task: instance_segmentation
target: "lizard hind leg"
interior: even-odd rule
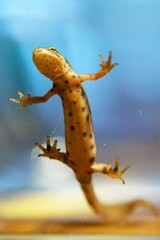
[[[38,157],[47,157],[51,159],[55,159],[60,161],[65,164],[68,165],[68,161],[67,154],[63,152],[60,152],[60,150],[61,149],[57,148],[57,145],[58,141],[56,140],[55,139],[52,146],[50,142],[50,137],[48,134],[46,137],[46,148],[39,143],[36,143],[36,146],[44,153],[39,154]]]
[[[40,143],[36,143],[36,146],[40,149],[41,149],[43,153],[38,155],[40,157],[45,157],[52,158],[52,159],[56,158],[58,154],[60,151],[60,149],[57,149],[57,141],[56,139],[51,147],[50,142],[50,137],[48,134],[46,137],[46,148],[43,147]]]
[[[81,184],[82,189],[89,204],[94,210],[94,211],[100,215],[104,218],[113,221],[111,220],[117,221],[121,220],[125,217],[129,215],[132,211],[138,207],[144,207],[149,209],[154,215],[155,215],[159,214],[156,208],[153,204],[148,201],[143,200],[139,199],[128,202],[121,204],[111,205],[101,204],[96,197],[91,183],[89,184]],[[123,182],[123,185],[125,183],[122,177],[122,175],[126,172],[130,165],[126,165],[120,172],[119,169],[119,159],[118,157],[115,161],[115,165],[114,169],[110,164],[96,163],[94,163],[91,168],[91,172],[94,173],[102,173],[112,178],[119,179]]]
[[[124,185],[125,183],[125,182],[123,178],[122,177],[123,174],[127,171],[130,166],[128,165],[126,165],[120,172],[119,169],[119,158],[116,158],[115,163],[115,164],[114,168],[112,168],[111,164],[98,163],[94,163],[91,167],[92,174],[93,173],[101,173],[107,175],[112,178],[115,179],[120,179],[123,183]]]

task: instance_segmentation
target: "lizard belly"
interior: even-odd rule
[[[63,107],[64,111],[65,125],[65,134],[66,148],[68,159],[72,163],[73,167],[72,167],[75,172],[79,172],[77,174],[84,176],[89,170],[95,159],[96,152],[96,148],[94,135],[91,114],[89,104],[85,93],[82,87],[80,86],[75,88],[65,91],[62,98]]]

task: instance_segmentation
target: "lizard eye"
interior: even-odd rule
[[[48,47],[48,50],[51,51],[57,52],[56,48],[52,47]]]

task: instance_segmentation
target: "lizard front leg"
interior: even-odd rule
[[[57,94],[57,92],[55,88],[54,87],[48,91],[44,96],[30,97],[30,95],[29,93],[26,97],[22,92],[19,91],[17,92],[19,96],[20,99],[9,98],[9,100],[15,103],[20,104],[21,104],[21,106],[20,110],[21,110],[25,107],[29,105],[40,103],[46,102],[49,98],[56,94]]]
[[[115,216],[117,217],[121,216],[122,217],[129,214],[132,210],[139,206],[149,208],[155,216],[159,215],[156,207],[151,203],[149,201],[138,199],[127,203],[110,206],[104,205],[100,205],[98,204],[91,186],[87,186],[86,184],[81,184],[81,186],[85,193],[87,198],[91,203],[94,198],[94,206],[92,205],[95,211],[100,212],[105,217],[113,217],[115,213],[115,208],[117,212]],[[113,168],[112,169],[111,164],[95,163],[91,166],[90,174],[91,173],[102,173],[109,176],[110,177],[116,179],[120,179],[125,185],[125,182],[122,176],[127,170],[129,167],[129,165],[126,165],[121,171],[117,170],[119,169],[119,158],[116,158],[115,163],[115,167]]]
[[[109,54],[108,59],[106,62],[102,55],[100,55],[101,61],[101,65],[100,63],[101,69],[94,74],[85,74],[79,75],[81,83],[82,82],[83,82],[87,80],[97,80],[105,75],[109,72],[110,72],[112,68],[118,65],[118,63],[116,63],[112,64],[111,61],[112,57],[112,53],[110,50]]]

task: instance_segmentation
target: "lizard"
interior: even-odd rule
[[[120,179],[124,183],[122,176],[130,166],[128,164],[119,172],[119,158],[115,158],[115,166],[113,167],[108,163],[98,163],[96,160],[96,145],[90,107],[86,94],[82,86],[82,83],[88,80],[98,80],[111,71],[111,69],[118,65],[117,63],[111,63],[112,53],[110,50],[107,62],[100,54],[101,64],[100,63],[101,69],[94,74],[77,74],[62,54],[61,54],[53,47],[40,47],[34,49],[32,54],[34,63],[39,71],[53,82],[52,88],[43,96],[31,97],[29,93],[26,97],[22,92],[18,91],[19,99],[11,98],[9,100],[21,105],[21,109],[29,105],[43,103],[56,94],[61,98],[63,107],[65,127],[65,140],[66,152],[62,152],[57,147],[57,141],[56,139],[52,145],[50,142],[50,136],[46,135],[46,148],[39,143],[36,143],[37,147],[43,152],[39,156],[58,160],[72,169],[79,183],[88,203],[97,215],[101,216],[106,219],[113,218],[114,214],[116,219],[127,215],[138,206],[143,206],[148,208],[155,212],[157,211],[152,203],[140,199],[121,204],[109,205],[100,203],[96,196],[92,182],[92,174],[97,173],[102,173],[114,179]]]

